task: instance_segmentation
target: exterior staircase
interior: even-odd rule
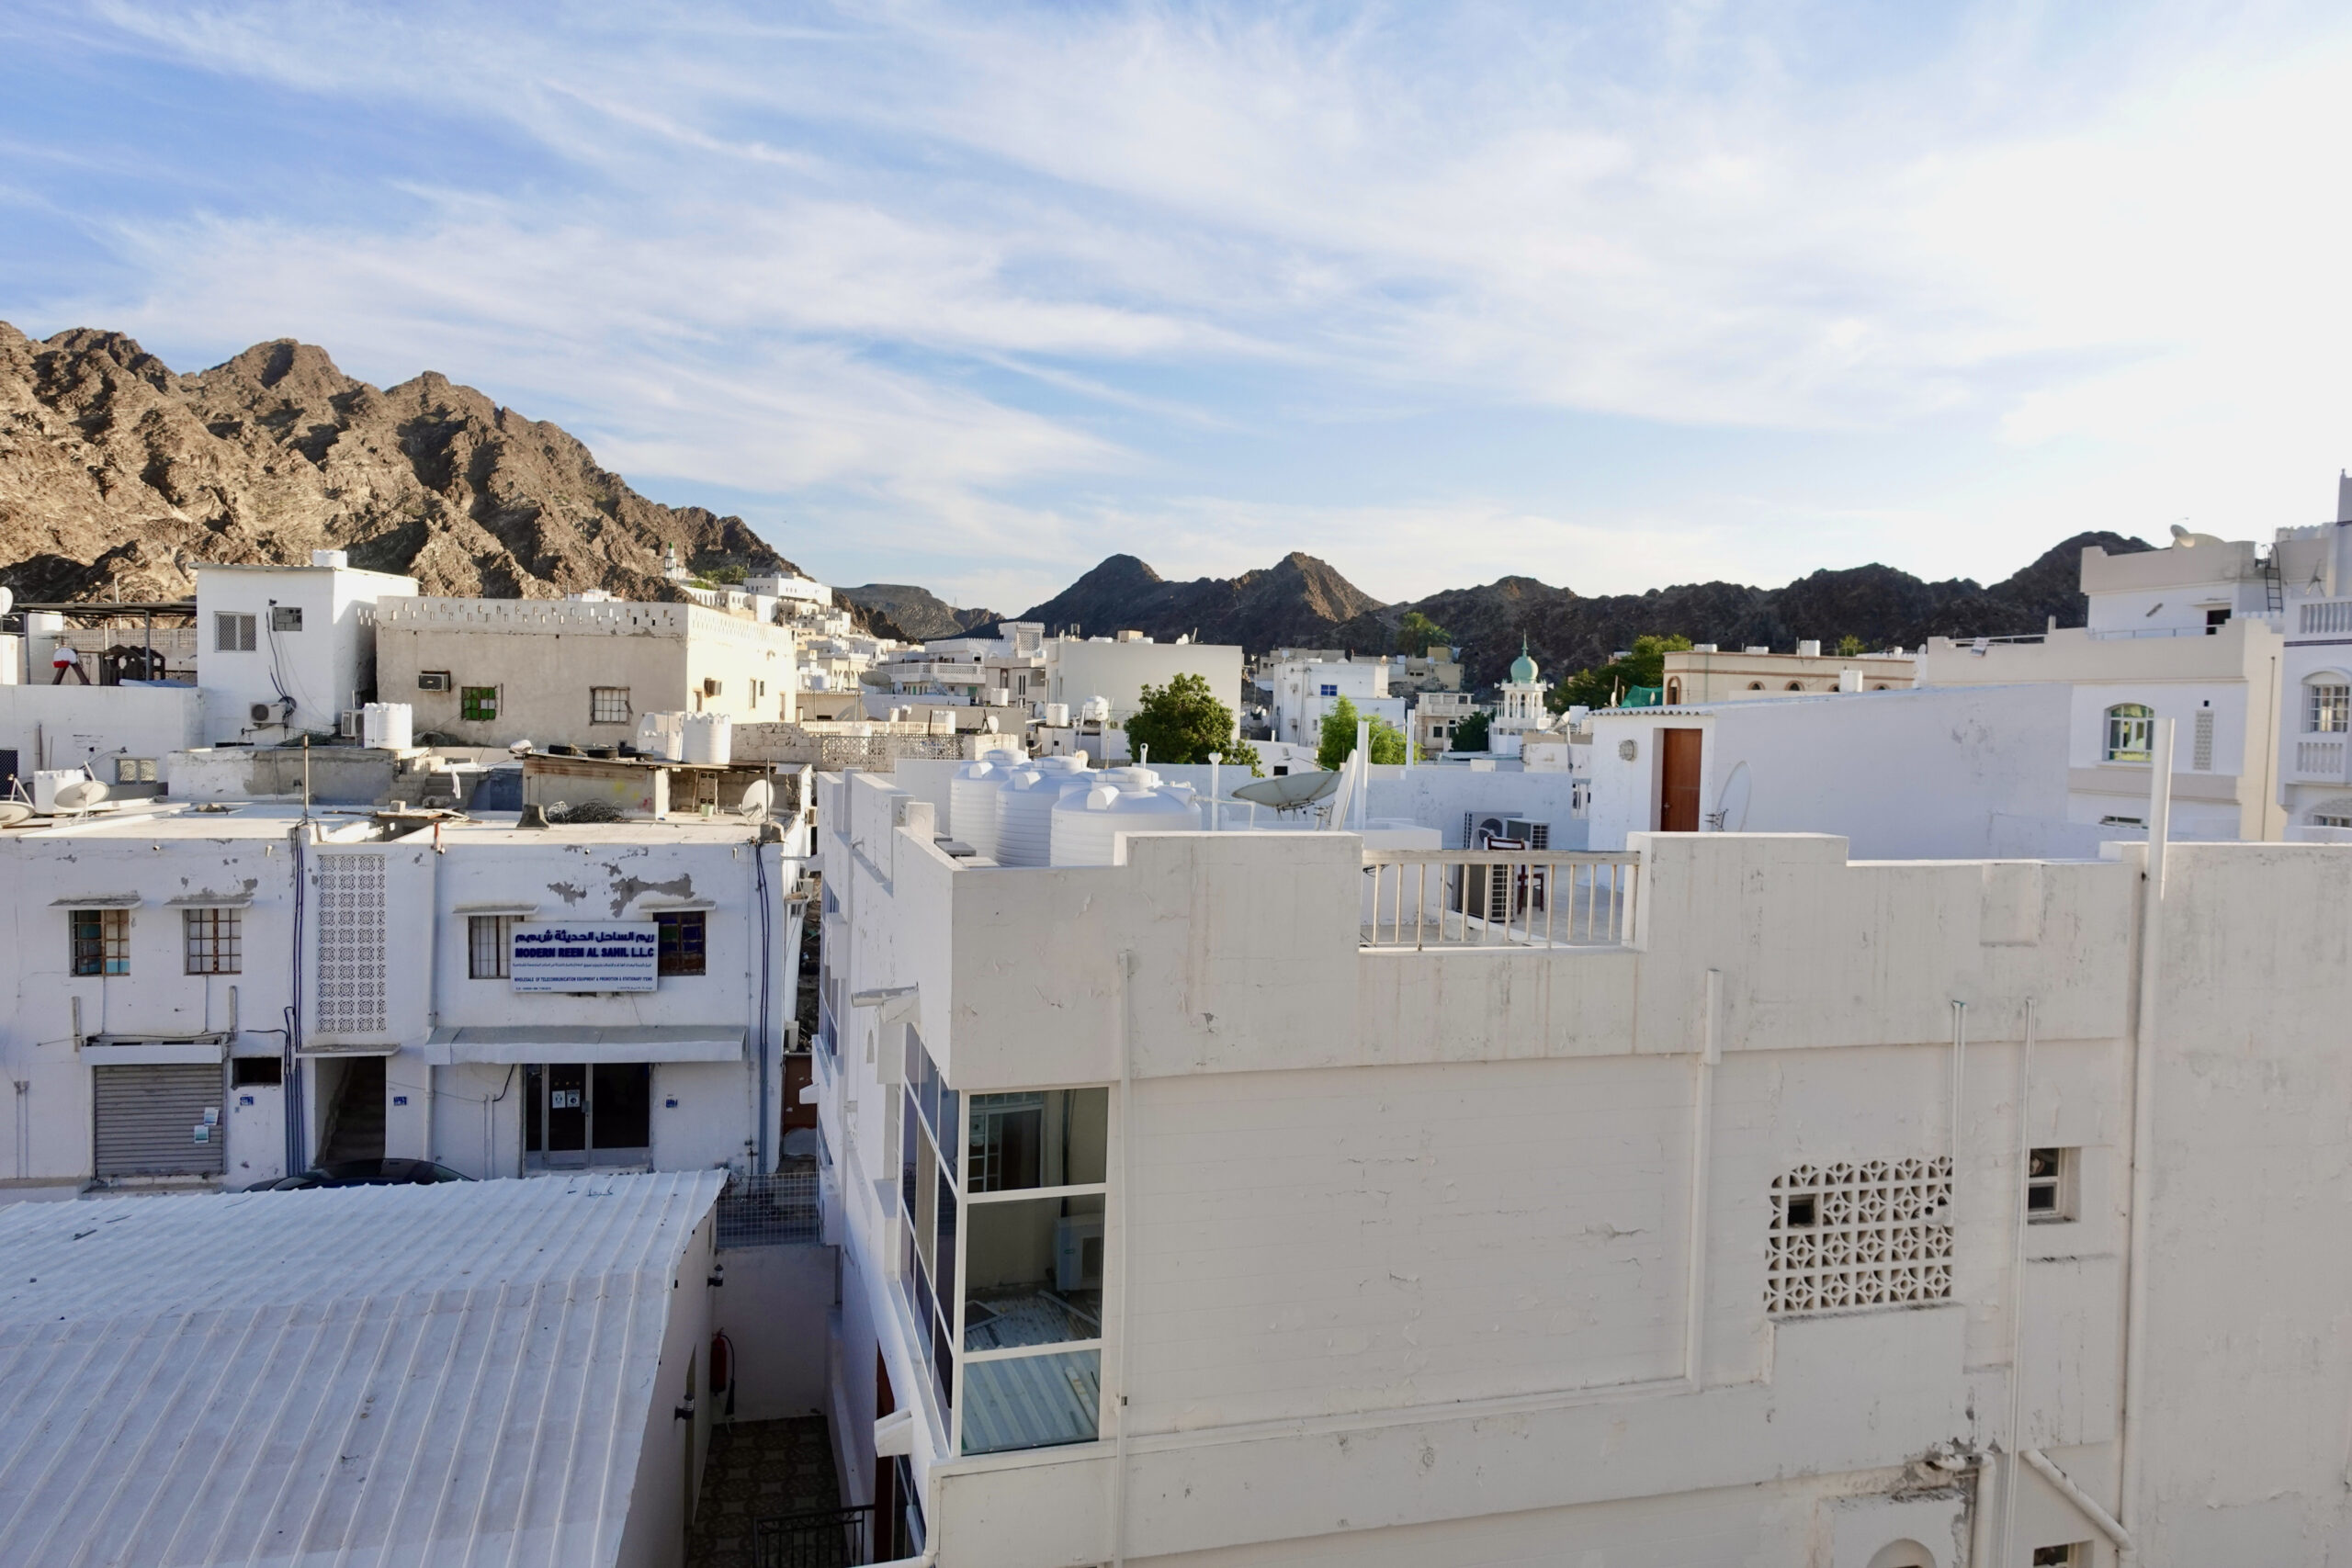
[[[349,1161],[383,1158],[385,1150],[385,1060],[381,1057],[356,1057],[347,1061],[321,1145],[319,1164],[329,1166]]]

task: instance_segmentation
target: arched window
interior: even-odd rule
[[[1749,682],[1747,689],[1751,691],[1761,691],[1765,689],[1764,683],[1759,681]]]
[[[1802,682],[1797,681],[1792,681],[1787,683],[1786,690],[1792,692],[1802,692],[1804,688]]]
[[[1671,679],[1667,683],[1667,701],[1669,705],[1679,705],[1682,700],[1682,682],[1678,679]]]
[[[2318,734],[2341,734],[2352,729],[2352,684],[2347,684],[2344,676],[2335,672],[2328,672],[2312,678],[2305,682],[2306,700],[2305,706],[2306,732]]]
[[[2149,762],[2153,755],[2153,709],[2146,705],[2127,703],[2113,705],[2106,710],[2105,761],[2120,762]]]

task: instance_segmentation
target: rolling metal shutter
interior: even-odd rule
[[[220,1175],[225,1168],[222,1068],[217,1064],[100,1066],[93,1068],[95,1108],[95,1172],[99,1177],[145,1175]],[[207,1142],[197,1142],[194,1129],[205,1123],[208,1109],[215,1115]]]

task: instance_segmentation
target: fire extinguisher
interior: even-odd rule
[[[733,1347],[729,1338],[723,1331],[713,1334],[709,1359],[709,1386],[714,1395],[723,1392],[725,1396],[724,1414],[730,1418],[734,1413]]]

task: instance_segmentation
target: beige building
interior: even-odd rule
[[[1451,749],[1456,730],[1477,708],[1470,694],[1457,691],[1423,691],[1411,711],[1411,738],[1426,756],[1435,756]]]
[[[420,597],[385,602],[377,616],[378,685],[383,700],[413,705],[416,734],[437,733],[465,745],[502,745],[526,738],[540,744],[610,745],[633,740],[640,712],[721,712],[740,722],[796,720],[796,654],[790,630],[694,604]]]
[[[1216,699],[1238,712],[1242,696],[1243,654],[1240,647],[1181,641],[1164,643],[1125,630],[1116,637],[1081,640],[1067,637],[1046,639],[1043,702],[1068,705],[1074,715],[1091,697],[1106,699],[1112,719],[1122,723],[1137,710],[1145,686],[1164,687],[1178,674],[1196,674],[1206,680]]]
[[[1751,647],[1736,653],[1724,653],[1712,645],[1701,645],[1690,650],[1666,653],[1664,660],[1664,702],[1670,706],[1781,697],[1792,693],[1905,689],[1917,684],[1917,660],[1902,650],[1853,656],[1824,655],[1817,641],[1799,642],[1795,653],[1777,654],[1767,648]],[[1858,686],[1841,680],[1850,671],[1860,679]]]

